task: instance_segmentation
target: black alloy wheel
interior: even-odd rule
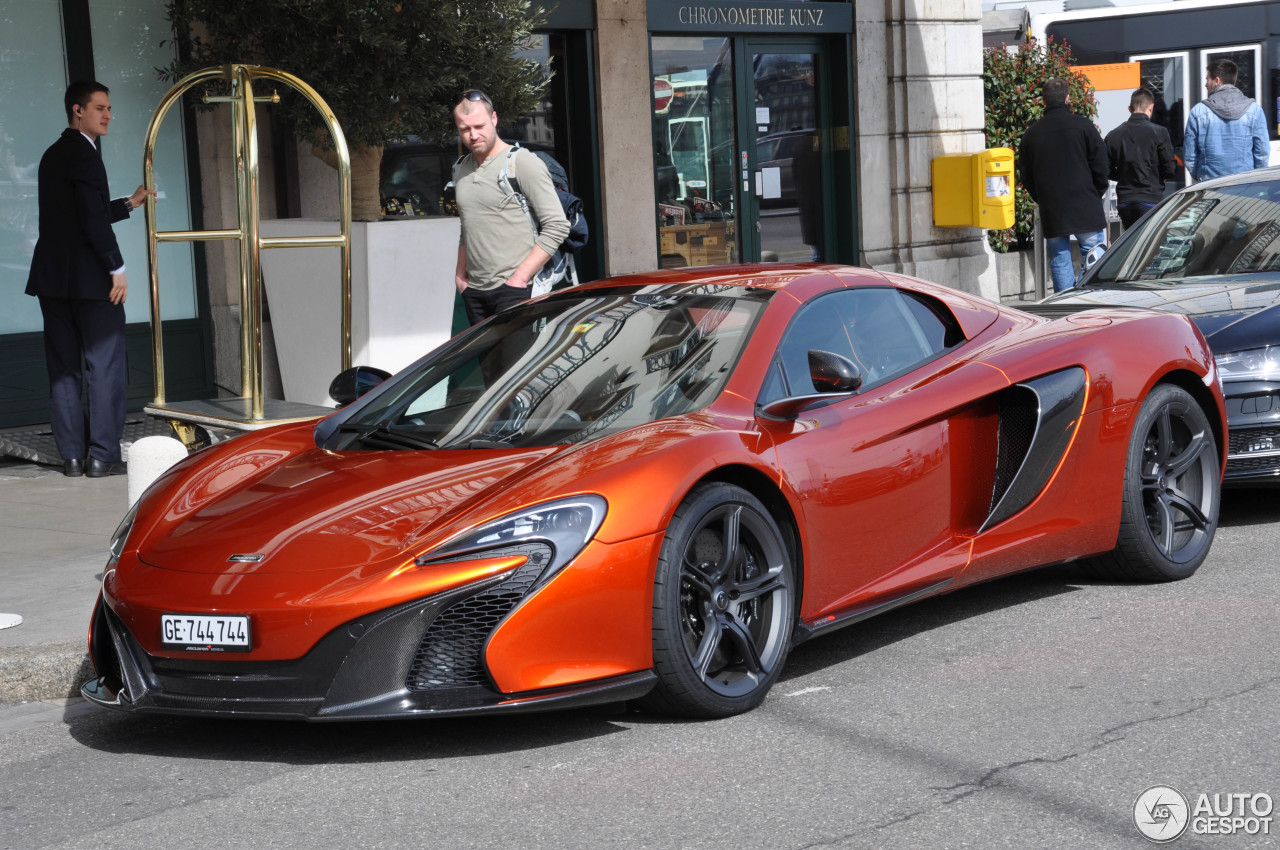
[[[1218,522],[1221,482],[1219,449],[1204,411],[1186,391],[1170,384],[1158,385],[1144,401],[1135,421],[1126,467],[1120,531],[1116,550],[1087,564],[1093,573],[1117,580],[1169,581],[1190,577],[1209,553]]]
[[[729,484],[714,483],[696,487],[678,508],[666,534],[657,566],[653,619],[654,661],[659,683],[640,705],[660,713],[704,718],[730,716],[758,706],[779,676],[788,653],[795,621],[794,562],[779,527],[763,504],[746,490]]]

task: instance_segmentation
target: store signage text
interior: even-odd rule
[[[815,27],[823,26],[824,9],[726,6],[681,5],[678,12],[679,22],[683,25],[706,26],[718,26]]]

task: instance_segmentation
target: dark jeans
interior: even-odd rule
[[[64,460],[81,459],[91,456],[109,462],[122,460],[120,441],[123,434],[127,402],[125,346],[125,313],[123,305],[113,305],[107,300],[39,297],[44,323],[44,341],[51,396],[51,426],[59,452]],[[87,384],[88,416],[81,401],[82,382]]]
[[[528,299],[529,289],[512,287],[504,284],[492,290],[476,290],[469,287],[461,293],[469,321],[473,326],[484,320]],[[480,367],[485,386],[492,386],[503,371],[518,358],[518,353],[530,344],[532,337],[526,333],[509,333],[481,360]]]
[[[1139,220],[1143,215],[1156,205],[1150,202],[1123,202],[1118,204],[1118,212],[1123,226],[1126,230]]]
[[[461,292],[469,323],[474,325],[493,315],[528,299],[530,289],[512,287],[505,284],[490,290],[479,290],[469,287]]]

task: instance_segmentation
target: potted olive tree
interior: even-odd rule
[[[536,108],[546,81],[546,68],[517,55],[545,19],[545,11],[524,0],[171,0],[166,7],[178,45],[177,60],[161,72],[174,81],[198,69],[234,62],[273,67],[301,78],[325,100],[340,124],[351,155],[352,207],[352,345],[355,362],[396,371],[450,336],[455,294],[453,279],[458,228],[457,219],[412,217],[384,222],[379,187],[383,146],[412,138],[453,140],[452,107],[466,88],[483,89],[505,121],[519,118]],[[284,398],[289,401],[326,404],[328,383],[340,368],[338,274],[335,250],[272,249],[261,254]],[[304,147],[336,166],[332,142],[320,114],[299,94],[281,88],[281,102],[271,107]],[[270,236],[317,232],[315,220],[282,219],[263,222],[262,233]],[[215,324],[221,309],[229,322],[239,322],[236,308],[215,306]],[[219,369],[236,354],[218,351]]]
[[[529,41],[534,28],[545,22],[545,11],[526,0],[179,0],[170,0],[166,7],[179,43],[178,59],[163,72],[175,80],[195,70],[234,62],[274,67],[300,77],[322,96],[336,115],[352,153],[353,219],[372,220],[382,216],[378,187],[382,148],[412,136],[444,140],[454,138],[451,110],[463,89],[478,88],[486,92],[505,121],[518,118],[535,109],[546,81],[543,67],[515,55]],[[304,99],[287,91],[277,109],[299,138],[311,141],[320,151],[333,149],[320,117]]]

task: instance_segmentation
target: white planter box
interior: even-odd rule
[[[353,365],[370,365],[395,373],[450,338],[456,289],[454,283],[460,220],[442,217],[352,223],[352,331]],[[341,369],[340,251],[336,248],[269,248],[260,254],[285,401],[332,406],[327,392],[330,381]],[[337,234],[335,221],[288,219],[261,222],[263,237]]]

